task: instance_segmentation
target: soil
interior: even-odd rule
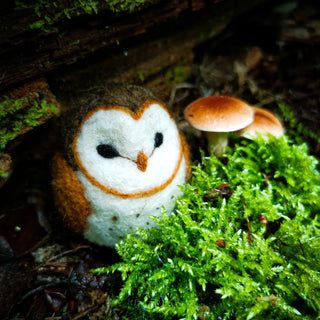
[[[96,246],[67,230],[60,218],[52,200],[50,181],[50,164],[56,145],[56,139],[51,122],[26,135],[18,147],[13,150],[12,158],[20,160],[14,164],[14,171],[10,179],[1,189],[0,202],[0,319],[98,319],[104,316],[108,319],[121,319],[121,308],[117,309],[110,306],[112,295],[117,294],[121,285],[121,278],[119,274],[107,275],[99,275],[89,272],[93,268],[110,265],[120,260],[115,250]],[[291,107],[296,113],[300,121],[320,136],[319,120],[320,90],[320,10],[317,1],[302,1],[269,2],[242,16],[233,22],[222,34],[195,48],[195,57],[188,86],[172,91],[168,88],[166,98],[170,103],[182,130],[187,134],[192,132],[183,120],[183,110],[188,103],[205,94],[223,94],[236,96],[247,101],[253,105],[264,107],[277,113],[279,104],[284,103]],[[188,140],[195,160],[199,146],[204,146],[204,141],[196,133]],[[49,78],[55,88],[57,98],[64,96],[63,87],[56,86],[57,74],[52,74]],[[308,141],[310,145],[310,152],[319,157],[320,147],[313,141]]]

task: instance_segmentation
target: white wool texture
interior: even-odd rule
[[[86,191],[86,196],[91,203],[92,214],[88,218],[88,227],[84,235],[88,240],[97,244],[112,247],[120,240],[124,238],[126,233],[131,233],[135,227],[149,228],[155,226],[154,221],[149,216],[160,216],[162,211],[162,205],[166,210],[169,215],[174,208],[174,200],[183,193],[179,186],[185,183],[186,162],[184,158],[181,163],[180,168],[173,182],[161,191],[149,197],[133,198],[128,198],[124,199],[104,192],[98,188],[94,186],[84,177],[82,173],[78,172],[78,177],[84,186]]]
[[[146,191],[159,187],[167,181],[174,173],[179,162],[181,149],[178,130],[174,121],[162,106],[155,103],[147,108],[138,120],[134,119],[129,113],[115,109],[99,110],[84,122],[76,143],[78,154],[83,166],[91,176],[102,185],[119,192],[128,194]],[[179,186],[185,184],[186,174],[186,162],[183,158],[175,178],[169,185],[150,196],[136,198],[132,197],[124,198],[105,192],[92,184],[89,180],[81,171],[77,171],[77,177],[84,187],[86,199],[90,202],[91,214],[88,218],[88,227],[84,235],[89,240],[97,244],[112,247],[128,233],[137,227],[153,227],[154,223],[149,216],[160,216],[163,205],[169,214],[173,209],[175,198],[183,194]],[[97,146],[103,144],[112,145],[121,156],[110,158],[104,158],[97,151]],[[142,151],[148,157],[148,164],[145,171],[139,170],[136,163],[138,155]],[[163,136],[163,142],[159,147],[155,147],[155,135],[160,132]]]
[[[119,110],[114,109],[106,110],[99,110],[90,117],[83,125],[77,141],[77,147],[78,153],[83,165],[90,174],[93,177],[100,183],[122,193],[134,193],[148,190],[158,186],[165,182],[174,172],[180,154],[179,133],[174,122],[166,111],[159,104],[153,104],[147,109],[139,120],[133,119],[129,114]],[[103,158],[97,153],[96,148],[100,144],[112,144],[122,156],[110,159]],[[142,150],[148,158],[148,165],[145,173],[137,169],[137,165],[133,161],[137,160],[138,155]],[[162,132],[164,139],[163,144],[158,148],[154,148],[154,137],[157,132]]]

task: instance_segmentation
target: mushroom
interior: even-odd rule
[[[237,132],[238,135],[251,139],[255,137],[259,134],[265,139],[268,139],[268,133],[274,136],[279,139],[284,133],[284,129],[279,119],[271,112],[263,108],[253,107],[252,108],[254,111],[254,121],[248,126],[244,128]]]
[[[208,140],[208,149],[210,153],[213,148],[214,155],[218,156],[225,153],[228,142],[228,132],[235,132],[249,125],[254,120],[254,111],[249,105],[242,101],[233,97],[218,95],[214,95],[212,96],[204,97],[196,100],[187,106],[184,113],[185,118],[191,126],[206,133]]]

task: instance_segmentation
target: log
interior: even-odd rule
[[[73,64],[87,56],[92,56],[93,52],[108,52],[117,54],[119,47],[127,46],[134,47],[137,42],[139,46],[133,49],[133,55],[144,57],[145,45],[151,46],[155,45],[163,51],[169,49],[171,56],[175,56],[177,51],[185,51],[187,57],[192,47],[218,33],[217,26],[220,22],[220,29],[229,23],[233,18],[261,2],[261,0],[238,2],[234,0],[215,1],[195,0],[161,0],[147,1],[133,11],[113,12],[107,2],[102,0],[98,1],[97,13],[88,14],[78,9],[74,11],[67,12],[69,1],[55,1],[57,8],[52,6],[39,8],[37,13],[31,5],[22,10],[18,10],[14,2],[6,0],[1,5],[0,12],[0,59],[2,63],[0,67],[0,92],[4,92],[9,89],[35,78],[46,75],[60,68]],[[65,9],[69,17],[65,14],[61,14]],[[130,61],[132,66],[138,62]],[[164,63],[169,65],[166,57]],[[177,60],[173,57],[171,63]],[[114,60],[110,63],[114,67]],[[129,77],[124,75],[124,80]]]

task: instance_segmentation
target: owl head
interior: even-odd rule
[[[151,195],[163,188],[173,180],[178,170],[183,154],[180,135],[174,120],[161,102],[147,89],[132,85],[114,85],[103,89],[103,93],[92,95],[79,99],[64,117],[62,128],[62,134],[64,150],[67,160],[74,170],[78,170],[95,186],[107,193],[122,197],[138,197]]]

